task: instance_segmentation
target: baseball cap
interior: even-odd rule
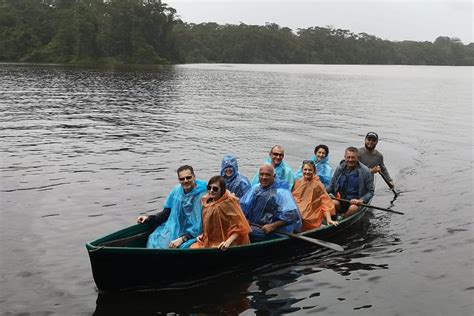
[[[377,140],[378,140],[378,137],[377,133],[373,132],[368,132],[366,136],[366,138],[373,138]]]

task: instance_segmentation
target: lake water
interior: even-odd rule
[[[283,313],[349,315],[474,315],[473,154],[473,67],[309,65],[188,65],[150,69],[89,69],[57,66],[0,64],[0,251],[0,312],[6,315],[115,315],[119,314],[150,315],[169,312],[188,313],[277,315]],[[177,183],[175,169],[182,164],[192,164],[199,178],[206,180],[219,172],[221,158],[228,153],[237,154],[242,173],[252,177],[274,143],[286,148],[285,159],[295,170],[303,159],[309,158],[315,145],[325,143],[330,147],[331,165],[336,166],[347,146],[362,146],[364,135],[370,130],[380,135],[379,148],[401,195],[391,204],[393,196],[379,177],[373,204],[405,212],[404,216],[374,210],[357,230],[338,240],[347,250],[341,254],[319,249],[300,260],[276,262],[274,266],[237,281],[220,280],[199,290],[102,295],[97,292],[84,243],[135,223],[138,214],[159,211],[170,188]]]

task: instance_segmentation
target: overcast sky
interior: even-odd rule
[[[355,33],[360,33],[364,32],[377,37],[394,41],[408,40],[423,41],[434,41],[438,36],[459,37],[465,44],[473,42],[473,0],[414,0],[410,1],[394,0],[389,1],[385,0],[282,0],[276,1],[260,0],[162,0],[177,10],[177,14],[183,21],[192,23],[213,22],[220,24],[237,24],[241,23],[256,25],[263,25],[268,22],[288,27],[294,30],[314,26],[333,26],[334,28],[347,29]]]

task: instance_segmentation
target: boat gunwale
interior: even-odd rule
[[[191,249],[187,248],[183,249],[179,248],[173,249],[172,248],[164,249],[140,247],[118,247],[102,246],[99,244],[107,241],[105,239],[112,241],[114,236],[122,234],[129,231],[134,228],[141,233],[148,231],[143,229],[138,229],[142,224],[136,224],[99,238],[85,244],[89,254],[98,251],[115,252],[118,250],[129,253],[137,252],[158,253],[182,254],[187,253],[199,254],[204,253],[213,253],[217,251],[223,252],[217,248],[205,248]],[[338,226],[332,225],[327,225],[307,231],[298,233],[295,235],[302,236],[311,237],[311,235],[327,231],[329,232],[338,230],[339,225],[352,222],[357,217],[362,217],[367,211],[369,207],[363,207],[361,210],[351,216],[340,221]],[[249,248],[257,248],[264,247],[269,245],[283,242],[294,238],[286,236],[243,245],[237,245],[229,247],[225,252],[231,252],[240,251]]]

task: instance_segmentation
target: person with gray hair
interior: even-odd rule
[[[363,164],[359,162],[358,148],[353,147],[348,147],[345,151],[344,159],[337,168],[328,187],[326,187],[327,192],[338,198],[348,200],[351,202],[346,202],[335,200],[333,200],[337,214],[343,214],[343,217],[347,217],[357,212],[360,208],[361,204],[365,204],[370,201],[374,194],[374,188],[373,177],[368,168]]]

